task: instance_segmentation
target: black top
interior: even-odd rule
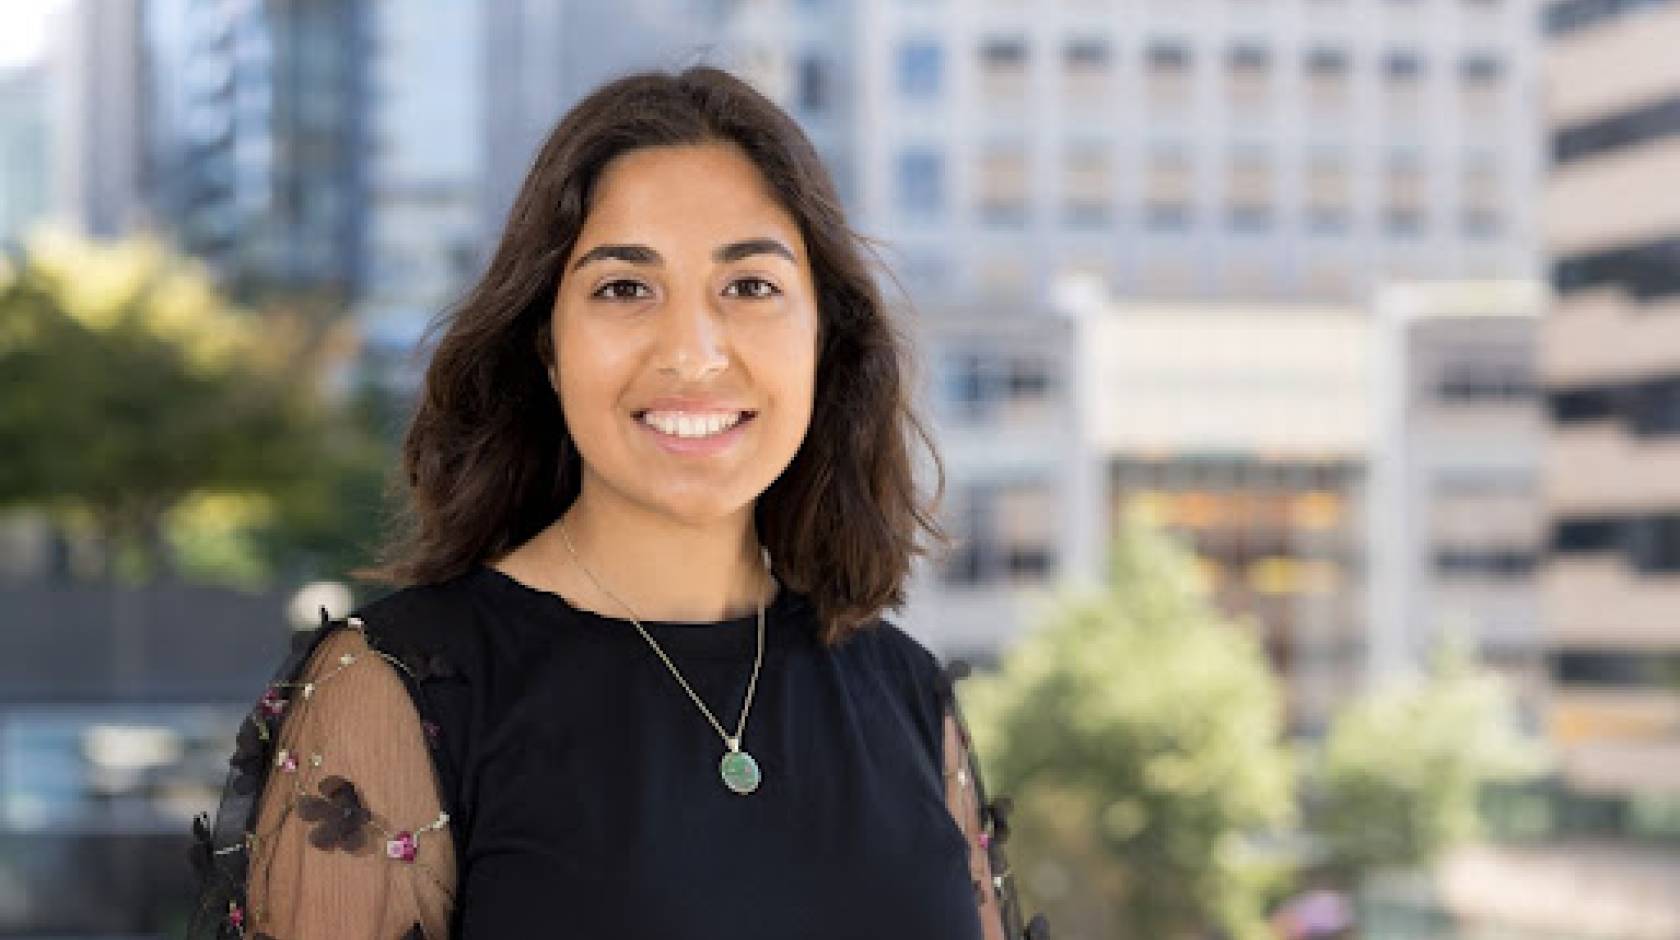
[[[370,639],[413,662],[434,664],[408,685],[431,735],[460,865],[454,936],[469,940],[537,936],[751,940],[755,938],[973,940],[981,935],[966,839],[947,810],[941,767],[940,663],[922,644],[885,619],[824,651],[809,598],[783,586],[766,612],[764,658],[742,744],[763,770],[759,788],[743,796],[727,788],[718,771],[725,743],[631,621],[575,608],[560,595],[531,587],[487,566],[445,583],[400,589],[358,610]],[[714,623],[642,622],[707,707],[730,734],[737,726],[757,649],[757,614]]]

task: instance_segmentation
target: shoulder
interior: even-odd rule
[[[940,702],[949,686],[946,667],[941,659],[926,643],[892,620],[882,616],[872,625],[853,634],[849,641],[860,649],[870,665],[879,672],[882,678],[919,711],[931,714],[937,712]]]
[[[439,582],[413,584],[390,589],[355,608],[349,616],[361,623],[369,643],[417,670],[419,680],[444,672],[470,673],[492,643],[489,632],[509,619],[492,615],[483,592],[477,589],[475,574],[470,571]]]

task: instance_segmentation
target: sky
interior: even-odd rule
[[[50,18],[65,5],[65,0],[0,0],[0,68],[9,68],[35,61],[40,57]]]

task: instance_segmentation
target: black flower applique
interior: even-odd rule
[[[308,836],[311,844],[322,850],[342,849],[353,854],[368,844],[367,825],[372,819],[353,783],[343,777],[332,775],[322,780],[318,788],[322,796],[304,795],[296,803],[300,818],[317,824]]]
[[[1013,800],[1008,796],[999,796],[988,803],[988,813],[993,823],[991,841],[1002,843],[1008,839],[1009,833],[1008,817],[1013,809]]]
[[[234,793],[242,795],[253,793],[259,784],[267,764],[271,735],[265,719],[259,713],[251,713],[241,724],[236,740],[235,750],[229,762],[236,772],[230,784]]]
[[[194,817],[192,824],[192,842],[189,848],[189,856],[193,870],[200,881],[204,880],[210,875],[213,864],[214,853],[212,837],[206,813],[201,812]]]

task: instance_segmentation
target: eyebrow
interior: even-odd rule
[[[591,262],[612,259],[640,265],[658,265],[664,262],[658,251],[645,245],[625,244],[603,244],[592,248],[579,257],[572,267],[573,272]],[[722,264],[736,261],[758,254],[769,254],[781,256],[790,262],[797,263],[792,250],[780,240],[768,237],[760,237],[730,243],[717,248],[712,255],[714,262]]]

